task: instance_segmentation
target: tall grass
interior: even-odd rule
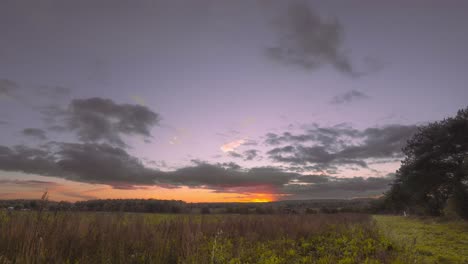
[[[10,212],[2,211],[0,215],[0,263],[232,263],[393,263],[398,257],[392,245],[380,236],[370,216],[359,214],[313,215],[167,215],[120,213],[38,212]]]

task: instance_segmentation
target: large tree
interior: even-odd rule
[[[391,189],[386,195],[386,204],[394,210],[403,210],[407,208],[417,212],[435,215],[441,215],[448,200],[453,201],[455,209],[460,216],[468,219],[468,117],[468,107],[459,111],[455,117],[449,118],[420,127],[417,133],[409,140],[403,151],[405,158],[396,174],[396,178]]]

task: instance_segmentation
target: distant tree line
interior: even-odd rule
[[[95,211],[118,212],[130,212],[153,213],[181,213],[188,212],[188,204],[182,201],[170,200],[140,199],[104,199],[102,200],[97,200],[81,201],[73,203],[63,201],[59,202],[48,201],[46,207],[47,210],[52,211]],[[4,208],[16,210],[39,210],[42,200],[2,200],[0,203],[0,208]]]
[[[344,213],[367,213],[370,199],[366,200],[321,200],[299,201],[284,201],[265,203],[187,203],[182,201],[170,200],[140,199],[103,199],[99,200],[80,201],[74,203],[62,201],[61,202],[38,200],[0,200],[0,208],[12,210],[40,210],[44,209],[50,211],[81,211],[114,212],[162,213],[172,213],[170,214],[185,213],[216,214],[314,214],[321,213],[325,214]]]

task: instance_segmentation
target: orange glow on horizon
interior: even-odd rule
[[[251,194],[252,198],[249,200],[247,201],[250,202],[259,203],[263,203],[275,201],[277,200],[274,194],[272,193],[260,193],[256,194]]]
[[[181,200],[188,203],[209,202],[253,202],[260,203],[276,201],[278,197],[283,195],[275,194],[275,189],[267,186],[253,186],[227,189],[226,192],[221,192],[203,188],[196,188],[182,187],[173,189],[154,186],[143,186],[137,189],[115,189],[108,185],[99,184],[83,183],[43,176],[31,175],[9,173],[9,176],[20,176],[23,180],[5,182],[0,185],[0,199],[40,199],[43,193],[47,190],[49,194],[49,199],[53,201],[67,201],[72,202],[97,199],[149,199],[172,200]],[[0,176],[0,180],[7,177]]]
[[[271,200],[267,199],[256,198],[251,201],[255,203],[260,203],[271,202]]]

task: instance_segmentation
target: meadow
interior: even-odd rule
[[[0,215],[0,263],[232,263],[409,263],[411,256],[398,252],[397,247],[380,235],[371,216],[362,214],[310,215],[188,215],[88,212],[12,212],[2,211]]]
[[[429,250],[423,242],[424,237],[418,237],[417,247],[412,243],[408,244],[404,241],[414,241],[411,237],[398,236],[419,225],[423,227],[426,223],[396,217],[346,213],[335,214],[291,215],[237,215],[215,214],[208,215],[194,214],[153,214],[139,213],[7,211],[3,210],[0,214],[0,263],[193,263],[227,263],[231,264],[250,263],[276,264],[303,263],[438,263],[465,263],[463,258],[456,258],[456,254],[449,258],[439,257],[443,252],[435,251],[432,244]],[[463,248],[466,234],[460,234],[467,229],[458,229],[450,233],[460,235],[454,238],[457,242],[458,249]],[[441,224],[435,229],[440,232],[451,230],[452,226]],[[436,242],[439,246],[444,244],[443,235]],[[423,250],[432,252],[434,258],[425,258],[429,254]],[[417,229],[416,234],[425,235],[425,231]],[[462,223],[458,228],[467,228]],[[456,252],[457,248],[453,248],[450,252]],[[445,247],[451,247],[456,244],[449,244]]]
[[[383,235],[395,243],[405,247],[407,252],[411,252],[412,255],[417,255],[422,263],[468,263],[468,223],[465,221],[448,221],[441,218],[416,218],[396,216],[373,216],[377,224]]]

